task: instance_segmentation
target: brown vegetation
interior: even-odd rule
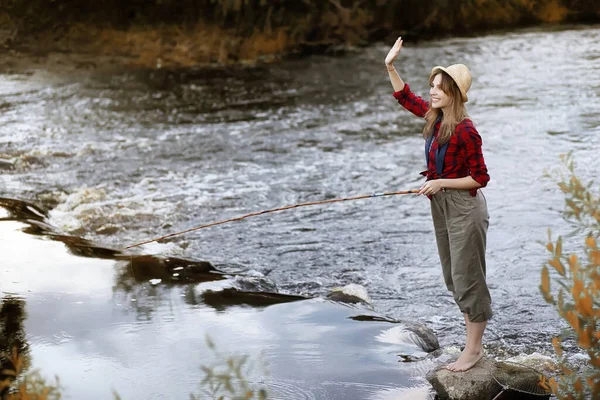
[[[154,0],[143,2],[131,0],[104,0],[95,2],[39,0],[0,0],[0,40],[17,48],[33,43],[38,51],[85,52],[127,58],[134,64],[150,67],[240,63],[269,59],[292,52],[321,51],[341,46],[359,45],[399,34],[419,37],[449,33],[467,34],[489,28],[503,28],[525,24],[582,21],[598,21],[600,17],[600,3],[588,0],[468,0],[457,2],[441,0],[426,2],[414,0],[381,0],[377,1],[355,0]]]
[[[563,241],[560,236],[554,243],[549,233],[547,248],[552,256],[542,270],[541,291],[546,301],[554,306],[559,314],[570,326],[569,331],[553,339],[554,348],[561,361],[562,374],[560,379],[551,379],[547,384],[559,399],[575,399],[600,398],[600,247],[598,241],[600,234],[600,196],[592,191],[593,183],[585,185],[573,174],[573,161],[567,156],[565,160],[569,175],[560,182],[559,186],[566,196],[567,211],[565,213],[566,218],[588,232],[578,254],[567,254],[563,252]],[[572,335],[580,348],[586,352],[589,357],[589,362],[583,373],[569,366],[567,356],[564,351],[563,345]],[[552,271],[559,286],[558,293],[552,293],[550,271]]]
[[[15,347],[10,358],[11,367],[6,368],[1,371],[3,378],[0,382],[0,397],[4,400],[61,400],[61,391],[57,377],[55,384],[48,384],[38,371],[31,371],[22,375],[25,362],[23,357]],[[13,387],[14,380],[18,381]]]
[[[68,51],[73,50],[86,53],[126,58],[131,65],[154,68],[167,67],[190,67],[198,65],[241,63],[252,61],[263,60],[285,53],[289,48],[289,37],[286,31],[280,28],[269,33],[255,31],[247,37],[237,36],[232,30],[198,23],[194,28],[184,29],[176,25],[172,25],[155,28],[149,27],[133,27],[125,31],[109,28],[89,27],[80,23],[71,27],[68,33],[55,45],[59,49]]]

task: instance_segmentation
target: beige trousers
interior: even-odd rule
[[[447,189],[437,193],[431,197],[431,209],[437,244],[445,282],[447,287],[452,293],[461,312],[468,315],[469,321],[474,322],[488,321],[492,317],[491,298],[486,282],[486,265],[485,258],[487,229],[489,224],[489,217],[486,200],[479,189],[476,197],[471,196],[468,190],[457,190]]]

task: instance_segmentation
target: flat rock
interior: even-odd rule
[[[444,365],[438,367],[428,373],[426,377],[436,392],[440,400],[489,400],[501,391],[501,388],[492,377],[492,373],[495,369],[497,362],[490,358],[484,357],[470,370],[463,372],[455,372],[447,370]]]
[[[470,370],[463,372],[455,372],[445,369],[445,365],[440,366],[429,372],[426,377],[437,393],[437,397],[441,400],[490,400],[502,392],[500,399],[508,399],[518,393],[520,399],[546,399],[550,397],[538,384],[542,374],[530,368],[513,363],[497,362],[490,358],[484,357]],[[520,389],[519,393],[511,389]],[[502,383],[502,387],[498,382]]]

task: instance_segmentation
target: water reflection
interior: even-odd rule
[[[24,322],[27,317],[25,306],[25,300],[11,295],[2,297],[0,305],[0,381],[14,378],[11,372],[16,370],[14,363],[15,358],[17,354],[21,363],[21,371],[24,372],[29,369],[31,362],[29,347],[24,326]],[[0,391],[0,399],[3,399],[9,388],[4,388],[6,390]]]
[[[150,317],[152,310],[160,306],[163,295],[175,286],[181,286],[185,301],[192,305],[203,303],[221,311],[233,305],[245,305],[257,307],[286,302],[306,299],[306,297],[276,293],[276,287],[265,280],[257,277],[242,278],[235,282],[239,288],[227,288],[220,290],[202,289],[198,295],[197,285],[203,283],[231,279],[233,275],[227,275],[216,269],[210,262],[184,259],[176,257],[159,257],[152,255],[127,254],[121,251],[98,246],[88,240],[68,235],[58,234],[54,228],[46,223],[44,212],[32,204],[12,199],[0,198],[0,205],[8,214],[3,220],[14,220],[28,223],[22,230],[26,233],[44,237],[64,243],[70,254],[80,257],[114,260],[116,269],[113,290],[123,303],[132,305],[139,316]],[[263,289],[272,289],[271,294]]]
[[[150,319],[154,311],[160,308],[162,304],[170,298],[171,289],[178,286],[185,301],[189,304],[199,303],[195,297],[195,285],[205,282],[212,282],[228,279],[225,275],[216,269],[208,262],[188,260],[172,257],[164,258],[148,255],[119,255],[114,259],[119,260],[115,265],[116,273],[115,272],[113,291],[117,300],[122,304],[129,304],[140,319]]]
[[[248,379],[253,382],[264,382],[272,399],[338,399],[340,394],[347,398],[371,398],[377,393],[414,385],[412,369],[399,366],[397,351],[421,354],[420,350],[408,343],[401,345],[381,342],[375,339],[391,322],[369,310],[359,313],[356,308],[326,301],[260,290],[274,287],[261,276],[234,276],[221,273],[209,263],[172,257],[164,258],[146,255],[128,256],[115,252],[80,251],[94,247],[88,242],[52,233],[51,225],[33,235],[25,232],[30,226],[39,226],[43,218],[27,221],[28,211],[17,216],[16,210],[28,210],[27,205],[3,200],[4,204],[11,204],[0,223],[0,251],[6,255],[1,288],[27,298],[28,318],[25,314],[25,301],[17,297],[6,297],[3,309],[3,336],[29,350],[33,365],[47,376],[58,375],[70,398],[110,398],[113,388],[124,398],[188,398],[202,379],[200,367],[214,361],[204,342],[205,335],[210,335],[220,349],[252,357],[264,353],[269,371],[250,371]],[[26,328],[30,343],[24,342]]]

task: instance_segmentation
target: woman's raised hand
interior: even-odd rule
[[[402,47],[403,42],[401,37],[399,37],[396,41],[392,48],[390,50],[385,59],[385,62],[386,66],[391,67],[396,58],[397,58]]]

